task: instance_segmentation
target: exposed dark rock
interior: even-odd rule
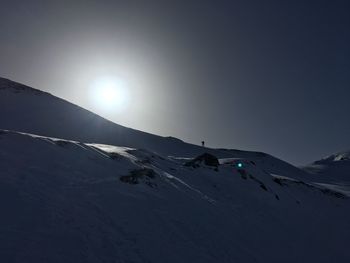
[[[264,183],[252,175],[250,174],[248,174],[250,179],[251,179],[257,182],[257,184],[258,182],[260,186],[263,190],[268,191],[268,190]]]
[[[144,168],[140,169],[132,170],[129,175],[123,176],[120,177],[120,180],[125,183],[134,184],[138,184],[142,182],[143,182],[151,187],[155,187],[156,185],[155,183],[151,182],[151,179],[154,179],[156,176],[156,172],[155,174],[154,170],[147,168]]]
[[[241,169],[236,170],[240,173],[241,177],[241,178],[246,180],[247,179],[247,175],[246,171],[242,169]]]
[[[281,186],[283,186],[282,182],[280,178],[275,177],[273,178],[273,182],[274,182],[280,185]]]
[[[260,183],[260,186],[263,190],[268,191],[267,187],[262,183]]]
[[[186,166],[196,168],[200,166],[203,163],[208,166],[218,167],[219,166],[219,162],[217,157],[213,155],[208,153],[205,153],[201,155],[192,160],[189,161],[184,164]]]
[[[70,143],[70,142],[62,140],[58,140],[54,142],[56,143],[55,144],[58,146],[63,147],[67,147]]]

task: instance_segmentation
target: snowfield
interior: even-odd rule
[[[112,123],[76,106],[45,93],[0,78],[0,262],[9,263],[87,263],[113,262],[118,263],[176,263],[289,262],[350,262],[350,201],[346,186],[350,182],[343,173],[334,184],[330,172],[315,174],[306,168],[300,169],[265,153],[218,149],[209,149],[185,143],[177,139],[157,136],[126,128]],[[217,166],[206,165],[201,161],[190,161],[195,157],[206,152],[219,157]],[[237,167],[237,161],[242,162],[243,167]]]

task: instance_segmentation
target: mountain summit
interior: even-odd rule
[[[0,78],[0,128],[43,135],[53,137],[89,142],[95,142],[118,145],[140,148],[145,148],[162,154],[180,156],[192,156],[202,152],[202,147],[182,142],[181,140],[171,137],[164,137],[155,135],[125,127],[114,123],[78,106],[45,92],[2,78]]]

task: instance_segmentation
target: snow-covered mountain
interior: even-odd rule
[[[310,173],[314,175],[321,180],[327,180],[333,182],[346,182],[350,183],[350,151],[342,152],[331,155],[320,160],[314,162],[302,168]]]
[[[58,262],[91,263],[113,262],[128,263],[198,262],[202,263],[261,262],[350,262],[350,256],[350,199],[345,191],[339,191],[331,183],[323,184],[313,179],[318,177],[265,153],[219,149],[210,149],[188,144],[177,139],[158,136],[134,130],[115,124],[77,106],[48,94],[4,79],[0,80],[0,262],[23,263],[54,263]]]
[[[322,159],[314,162],[314,164],[334,164],[337,162],[338,165],[341,162],[345,163],[345,162],[349,163],[350,161],[350,151],[345,151],[347,152],[343,152],[337,153]]]
[[[346,151],[331,155],[320,160],[314,162],[302,168],[309,174],[310,180],[320,183],[320,184],[344,193],[350,193],[350,151]]]
[[[100,143],[144,149],[166,156],[194,157],[204,152],[203,147],[187,143],[172,137],[163,137],[132,129],[116,124],[101,117],[91,112],[50,94],[6,79],[0,78],[0,129],[5,129],[59,138],[84,142]],[[267,169],[271,172],[288,176],[295,176],[302,177],[305,175],[303,171],[283,161],[264,153],[234,150],[205,148],[205,151],[213,154],[221,158],[228,157],[233,157],[248,158],[265,163]],[[290,171],[293,170],[292,174],[285,174],[284,171]]]

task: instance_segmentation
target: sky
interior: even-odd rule
[[[32,1],[0,0],[0,76],[11,79],[48,92],[77,104],[119,124],[163,136],[174,136],[191,143],[200,144],[203,139],[207,146],[264,151],[297,165],[306,164],[330,154],[350,149],[350,1],[284,1],[278,0],[202,1],[115,1]],[[104,79],[112,79],[125,89],[126,97],[122,104],[107,107],[96,100],[95,85]]]

